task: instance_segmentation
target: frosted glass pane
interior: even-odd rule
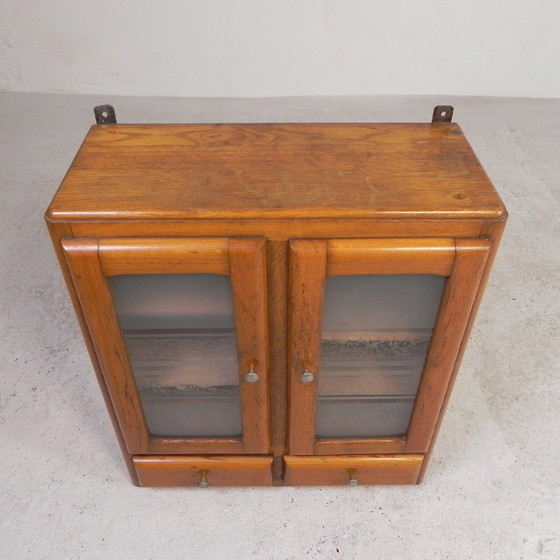
[[[363,397],[338,397],[322,397],[318,408],[316,421],[318,430],[317,437],[340,438],[352,437],[361,438],[386,437],[403,435],[403,426],[407,427],[414,401],[413,397],[387,398]]]
[[[231,288],[229,277],[211,274],[158,274],[153,275],[123,275],[109,278],[122,329],[183,329],[220,328],[233,329],[234,325]]]
[[[152,436],[167,437],[232,437],[241,435],[242,428],[237,357],[231,288],[229,277],[207,274],[178,275],[128,275],[112,277],[109,281],[134,376],[139,392],[149,430]]]
[[[406,275],[359,275],[331,277],[327,279],[323,312],[323,329],[328,330],[346,329],[357,330],[424,329],[433,327],[445,278],[437,275]]]
[[[332,277],[327,280],[324,298],[316,422],[316,435],[320,438],[359,437],[387,437],[404,435],[407,429],[437,314],[445,278],[434,275],[357,275]]]

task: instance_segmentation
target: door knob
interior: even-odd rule
[[[256,373],[253,367],[251,367],[249,371],[245,376],[245,380],[250,383],[254,383],[258,382],[260,378],[257,372]]]
[[[300,377],[300,381],[303,383],[309,383],[313,382],[315,378],[314,374],[309,371],[310,370],[306,368]]]
[[[354,487],[359,485],[359,483],[356,477],[356,474],[354,470],[350,470],[352,471],[349,471],[349,475],[348,486]]]
[[[202,471],[200,480],[197,485],[198,488],[208,488],[209,485],[207,481],[206,476],[207,472],[206,471]]]

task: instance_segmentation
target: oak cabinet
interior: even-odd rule
[[[49,229],[132,480],[143,486],[382,484],[418,483],[422,478],[506,219],[506,210],[458,126],[447,121],[427,124],[375,124],[97,125],[92,127],[46,214]]]

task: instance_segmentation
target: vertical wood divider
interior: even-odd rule
[[[271,449],[274,457],[273,468],[273,476],[275,481],[281,481],[284,473],[283,457],[287,450],[287,376],[288,328],[287,324],[288,288],[288,246],[286,241],[269,240],[267,244],[267,269],[269,313],[269,338],[271,342],[269,350],[270,364],[271,416]]]
[[[229,264],[234,302],[235,326],[238,354],[238,362],[243,424],[243,448],[245,453],[265,454],[269,452],[270,438],[268,371],[269,362],[268,357],[267,289],[266,276],[266,249],[264,239],[235,239],[229,239]],[[253,383],[247,381],[245,377],[252,367],[259,376],[258,381]]]
[[[327,242],[323,240],[297,240],[290,242],[288,319],[289,323],[289,357],[288,361],[289,391],[289,453],[299,455],[310,455],[314,453],[315,437],[315,417],[320,347],[322,306],[327,263]],[[301,375],[306,368],[315,376],[313,381],[306,383],[301,382]]]

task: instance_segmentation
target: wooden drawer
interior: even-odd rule
[[[286,456],[285,484],[295,486],[350,485],[376,485],[413,484],[417,482],[418,476],[424,455],[387,455],[365,456],[351,455],[353,456]]]
[[[168,455],[166,456],[134,456],[133,461],[141,486],[160,487],[195,486],[205,487],[224,486],[267,486],[272,485],[272,457],[216,456],[186,456]]]

